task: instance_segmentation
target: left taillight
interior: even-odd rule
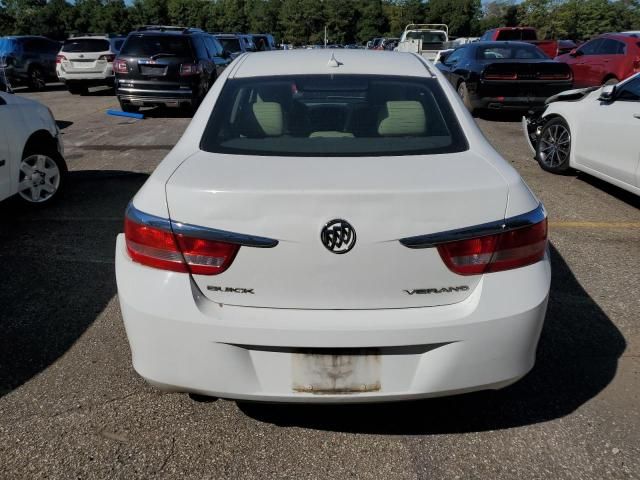
[[[61,61],[65,61],[67,60],[65,56],[60,54],[56,56],[56,64],[59,64],[63,62]]]
[[[200,275],[214,275],[224,272],[232,263],[239,249],[239,245],[175,234],[169,229],[164,229],[138,222],[126,216],[125,221],[125,235],[127,250],[132,260],[147,266],[160,269]]]
[[[533,264],[543,259],[547,245],[547,218],[533,225],[515,229],[502,233],[446,243],[437,246],[438,251],[442,259],[449,269],[455,273],[462,275],[475,275],[496,272],[518,268]]]
[[[113,62],[113,70],[117,73],[123,74],[127,74],[129,70],[128,71],[128,66],[126,61],[122,59],[115,59]]]

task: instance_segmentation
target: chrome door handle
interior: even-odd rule
[[[1,160],[0,161],[0,167],[1,167],[5,166],[6,162],[7,161],[3,159]]]
[[[635,117],[633,118],[640,119],[640,114],[634,114],[633,116]]]

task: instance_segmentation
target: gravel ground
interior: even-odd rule
[[[549,210],[553,259],[553,280],[550,304],[534,370],[520,382],[504,390],[409,403],[359,406],[292,406],[251,404],[162,393],[147,385],[134,373],[116,296],[112,254],[126,204],[189,123],[189,118],[156,110],[144,121],[107,116],[103,111],[118,104],[106,90],[75,98],[56,85],[44,93],[26,94],[50,106],[62,128],[70,171],[68,190],[57,205],[38,211],[25,211],[10,201],[0,205],[0,262],[4,279],[0,293],[0,473],[1,478],[286,478],[361,479],[484,478],[623,479],[640,478],[640,274],[640,199],[585,175],[556,176],[542,172],[532,160],[516,119],[498,115],[477,120],[489,140],[520,172]]]

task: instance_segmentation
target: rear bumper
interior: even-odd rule
[[[59,79],[60,80],[66,83],[73,82],[81,82],[86,84],[99,85],[114,85],[114,74],[111,66],[110,66],[99,72],[90,72],[79,70],[64,70],[58,65],[56,72]]]
[[[455,394],[477,390],[501,388],[518,380],[534,366],[536,348],[545,315],[550,282],[550,266],[548,258],[532,266],[485,276],[470,297],[457,304],[439,307],[381,310],[296,310],[222,306],[206,299],[187,275],[152,269],[132,262],[126,253],[123,236],[119,235],[116,248],[116,269],[119,297],[135,370],[149,382],[167,390],[192,392],[229,398],[263,401],[342,403],[392,401]],[[344,393],[329,391],[312,393],[299,387],[299,371],[304,355],[331,352],[339,362],[348,361],[350,349],[365,349],[376,354],[377,382],[370,382],[370,372],[353,371],[352,376],[363,374],[363,391]]]
[[[178,106],[184,104],[192,104],[194,100],[193,90],[189,88],[184,88],[173,90],[150,90],[134,88],[127,88],[117,87],[116,93],[119,100],[142,106],[162,105],[171,106]]]
[[[482,81],[475,90],[470,91],[471,100],[474,107],[479,108],[524,110],[531,109],[535,110],[544,108],[546,100],[550,97],[568,89],[572,88],[572,82],[560,82],[553,84],[539,85],[524,82],[520,85],[516,86],[509,82],[494,82]]]

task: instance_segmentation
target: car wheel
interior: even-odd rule
[[[31,90],[36,91],[40,91],[44,89],[46,85],[44,74],[40,67],[34,66],[29,71],[28,85]]]
[[[570,168],[571,134],[569,127],[563,119],[559,118],[554,118],[546,123],[542,129],[536,149],[536,158],[541,168],[547,171],[555,173],[566,173]]]
[[[604,83],[605,86],[609,86],[618,84],[619,82],[619,80],[617,78],[613,77],[608,79],[604,82]]]
[[[469,110],[470,114],[474,112],[474,108],[471,102],[467,86],[465,82],[461,82],[458,86],[457,91],[465,106]]]
[[[43,153],[27,153],[20,164],[19,176],[18,193],[20,200],[24,203],[37,206],[47,204],[56,198],[61,187],[66,169],[64,162],[58,153],[47,152]]]
[[[124,112],[131,113],[138,113],[139,111],[139,107],[131,104],[132,103],[120,102],[120,106],[122,111]]]
[[[78,95],[85,95],[88,93],[88,89],[86,86],[80,85],[70,85],[69,84],[68,89],[71,94]]]

